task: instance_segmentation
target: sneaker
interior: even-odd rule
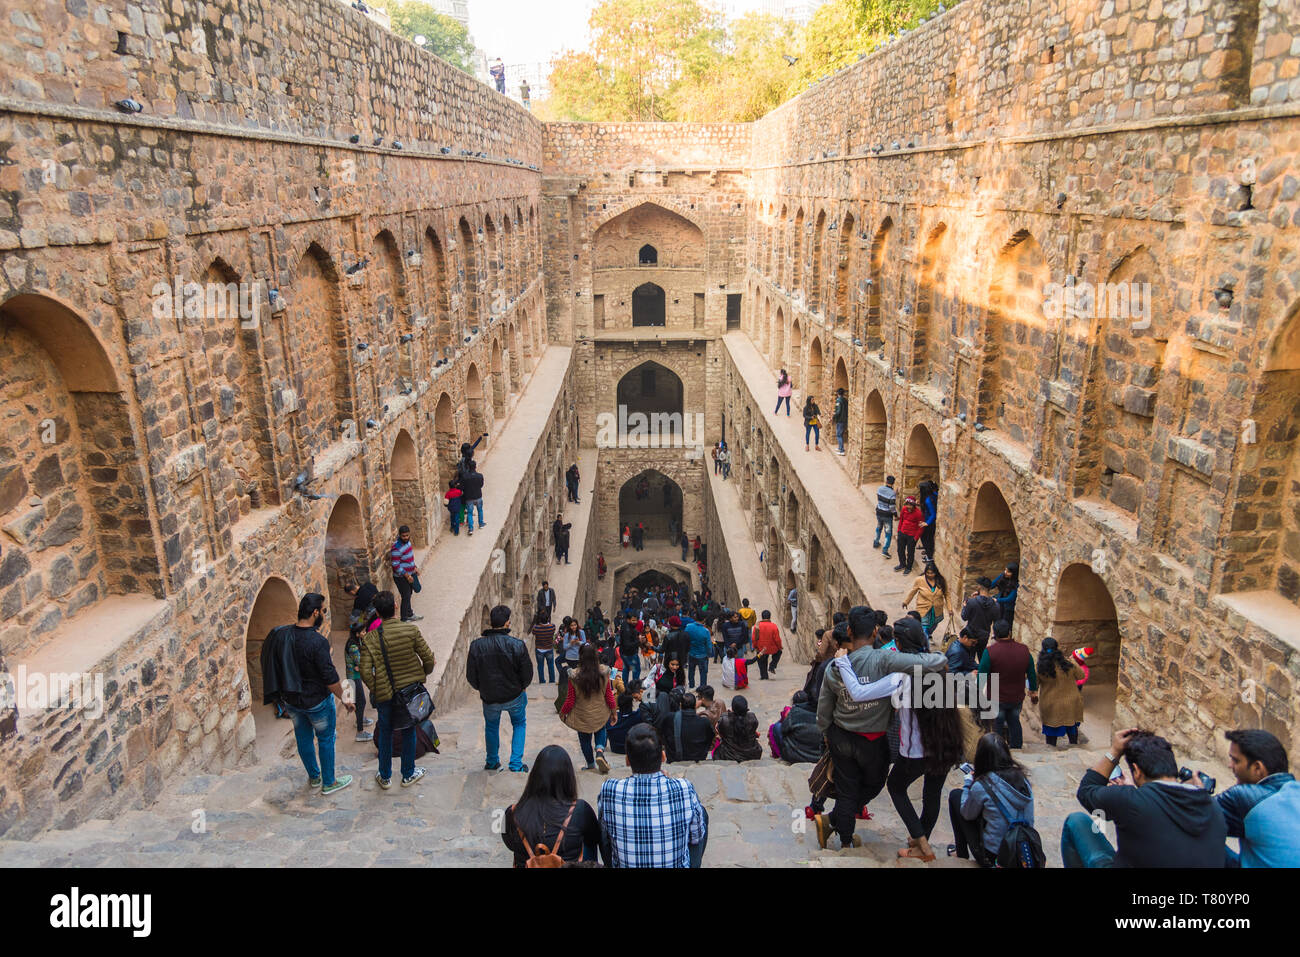
[[[370,717],[365,717],[362,723],[366,726],[370,726],[375,723],[375,719]]]
[[[309,778],[309,788],[316,789],[321,787],[323,783],[323,779],[319,776],[314,778]]]
[[[886,551],[888,550],[882,551],[882,557],[883,557],[887,559],[891,557],[888,551]]]
[[[596,755],[596,765],[601,774],[606,774],[610,771],[610,766],[604,754],[603,750],[597,750]]]
[[[517,773],[527,773],[529,770],[529,766],[525,763],[521,763],[520,767],[516,768],[510,768],[509,771]]]
[[[414,622],[423,620],[424,616],[420,615],[414,615],[408,618],[400,619],[404,622]]]
[[[366,731],[358,731],[354,740],[358,742],[367,742],[372,741],[374,737],[373,733]]]
[[[836,454],[843,456],[846,454],[844,450],[840,449],[835,449]]]
[[[385,779],[376,771],[375,777],[375,781],[380,788],[384,790],[387,790],[391,788],[391,779]]]
[[[900,572],[904,571],[904,565],[896,565],[893,570],[896,572]]]
[[[875,549],[879,548],[879,542],[873,542],[871,548]]]
[[[352,775],[344,775],[337,778],[332,784],[323,786],[321,793],[325,795],[331,794],[341,790],[349,786],[352,782]]]
[[[594,763],[583,765],[585,766],[581,769],[587,771],[592,771],[596,770],[596,766]]]
[[[491,763],[485,763],[484,770],[489,772],[501,770],[501,764],[498,762],[493,762]]]
[[[826,846],[827,850],[841,850],[845,849],[842,839],[838,834],[834,834]],[[854,848],[858,848],[862,847],[862,839],[856,832],[852,837],[850,846]]]
[[[401,782],[401,787],[407,787],[417,782],[424,777],[427,772],[425,768],[417,766],[410,777],[404,777]]]

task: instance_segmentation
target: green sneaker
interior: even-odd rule
[[[352,775],[344,775],[337,778],[334,783],[322,787],[321,792],[324,796],[341,790],[349,786],[352,782]]]
[[[313,789],[317,789],[321,787],[323,783],[323,779],[321,777],[309,778],[309,787]]]

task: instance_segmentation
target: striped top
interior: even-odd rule
[[[877,515],[883,517],[888,516],[892,517],[897,514],[897,491],[888,485],[881,485],[877,491],[877,502],[876,509]]]
[[[556,631],[556,625],[552,622],[533,624],[532,631],[535,643],[535,649],[540,652],[553,650]]]
[[[390,552],[390,559],[394,576],[412,575],[416,573],[416,568],[414,560],[414,551],[411,542],[403,542],[399,539],[393,545]]]

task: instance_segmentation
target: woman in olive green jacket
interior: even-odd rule
[[[425,680],[434,668],[434,656],[416,625],[395,619],[396,603],[391,591],[383,591],[376,596],[373,606],[381,620],[380,626],[366,633],[362,641],[360,672],[363,681],[369,689],[378,714],[375,733],[379,754],[379,765],[375,780],[383,790],[391,786],[393,734],[396,729],[402,731],[401,752],[402,787],[412,785],[426,774],[425,768],[415,766],[416,729],[402,703],[394,698],[395,691]]]

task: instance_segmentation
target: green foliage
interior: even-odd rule
[[[717,12],[699,0],[602,0],[590,18],[592,41],[588,51],[568,51],[554,62],[550,82],[552,95],[541,111],[550,118],[589,121],[643,121],[746,122],[755,120],[824,77],[856,62],[900,28],[911,28],[940,5],[941,0],[832,0],[818,10],[806,28],[768,15],[750,14],[727,26]]]
[[[370,4],[390,13],[392,32],[412,41],[417,35],[426,37],[424,49],[443,59],[453,66],[467,73],[473,73],[474,47],[466,27],[454,18],[438,13],[434,7],[419,0],[369,0]]]

